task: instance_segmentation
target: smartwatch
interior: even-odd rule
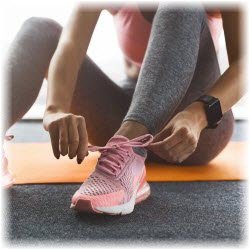
[[[209,128],[213,129],[217,127],[221,120],[223,116],[219,99],[212,96],[206,95],[202,95],[197,101],[203,103],[205,111],[208,124],[207,128]]]

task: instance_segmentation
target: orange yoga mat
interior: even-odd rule
[[[80,166],[76,162],[65,157],[61,157],[60,160],[55,159],[52,152],[51,145],[48,143],[10,143],[7,147],[7,154],[9,158],[9,164],[16,179],[15,184],[40,183],[81,183],[87,178],[94,169],[99,153],[91,153]],[[247,144],[243,142],[230,142],[220,155],[207,165],[201,166],[186,166],[168,165],[153,163],[147,165],[147,177],[148,181],[201,181],[224,180],[246,180],[247,178],[247,152]]]

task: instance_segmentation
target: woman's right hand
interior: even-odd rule
[[[84,117],[76,115],[70,113],[56,112],[49,112],[44,114],[43,123],[44,129],[49,132],[51,140],[54,156],[58,159],[60,158],[60,154],[64,156],[68,154],[69,158],[72,159],[77,156],[77,162],[79,165],[88,154],[88,138],[85,121]]]

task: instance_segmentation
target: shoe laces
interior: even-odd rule
[[[130,155],[130,150],[128,150],[132,147],[140,147],[140,148],[148,146],[152,141],[153,140],[153,136],[149,134],[145,134],[147,135],[140,136],[131,140],[127,139],[127,138],[122,136],[116,135],[113,137],[111,139],[106,145],[107,146],[100,147],[102,146],[92,146],[92,145],[88,147],[88,150],[92,152],[98,151],[102,153],[98,160],[97,168],[108,174],[116,176],[118,176],[124,167],[124,166]],[[115,140],[111,140],[116,138],[119,139],[119,138],[123,140],[116,142]],[[125,139],[127,140],[125,142],[124,139]]]

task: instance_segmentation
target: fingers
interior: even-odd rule
[[[77,161],[79,165],[87,154],[88,144],[88,137],[86,129],[85,119],[81,116],[79,116],[67,113],[63,113],[57,112],[59,113],[48,113],[44,119],[43,124],[44,122],[44,128],[48,130],[50,135],[54,156],[58,159],[60,158],[60,154],[64,156],[68,154],[69,158],[72,159],[77,156]]]
[[[62,147],[62,151],[63,155],[69,154],[68,155],[71,160],[77,156],[77,163],[80,164],[83,160],[87,154],[88,142],[88,138],[86,128],[85,119],[81,116],[70,115],[65,119],[64,120],[62,132],[63,136],[61,137],[66,138],[62,143],[60,139],[60,146]]]
[[[53,152],[54,156],[58,159],[60,158],[59,141],[59,132],[58,128],[55,123],[52,123],[49,128],[48,130],[50,135],[52,147]]]
[[[153,143],[156,142],[158,142],[163,140],[168,137],[172,134],[172,126],[169,126],[165,128],[164,129],[154,136]]]
[[[76,155],[79,144],[79,136],[78,131],[76,118],[74,116],[70,116],[68,119],[68,135],[69,139],[68,150],[68,155],[70,159],[73,159]]]
[[[88,137],[86,129],[85,119],[81,116],[73,116],[73,115],[68,118],[68,139],[69,137],[68,152],[69,158],[72,159],[77,156],[77,163],[80,164],[88,153],[87,148],[88,150]]]
[[[197,146],[197,143],[198,139],[195,139],[194,135],[187,129],[187,128],[183,127],[179,129],[175,129],[171,135],[165,139],[161,141],[153,143],[150,144],[147,148],[152,151],[158,155],[162,158],[170,162],[182,162],[194,152]]]
[[[148,146],[148,149],[155,151],[166,151],[170,149],[179,143],[183,140],[183,136],[182,131],[178,130],[176,131],[175,131],[168,137],[163,140],[158,142],[152,143]],[[166,132],[169,133],[169,132],[170,131]]]
[[[176,160],[180,163],[187,159],[194,151],[189,152],[188,150],[185,154],[185,152],[182,153],[182,157],[179,158],[179,160]]]
[[[85,121],[83,117],[79,117],[78,120],[78,127],[79,141],[79,145],[77,151],[77,160],[78,164],[80,164],[88,153],[88,138]]]
[[[180,130],[173,131],[175,132],[169,137],[164,140],[165,142],[165,150],[169,150],[184,140],[185,140],[186,132],[187,132],[185,128],[181,128]]]
[[[153,143],[152,143],[146,147],[148,149],[154,152],[159,152],[164,151],[165,141],[161,141]]]
[[[64,156],[68,154],[68,145],[69,141],[68,138],[68,127],[66,123],[65,119],[61,119],[63,120],[60,120],[58,124],[59,128],[59,138],[60,152],[62,156]]]
[[[191,145],[188,139],[185,140],[179,143],[170,149],[168,153],[172,161],[181,163],[184,160],[193,153],[196,147],[192,144]]]

